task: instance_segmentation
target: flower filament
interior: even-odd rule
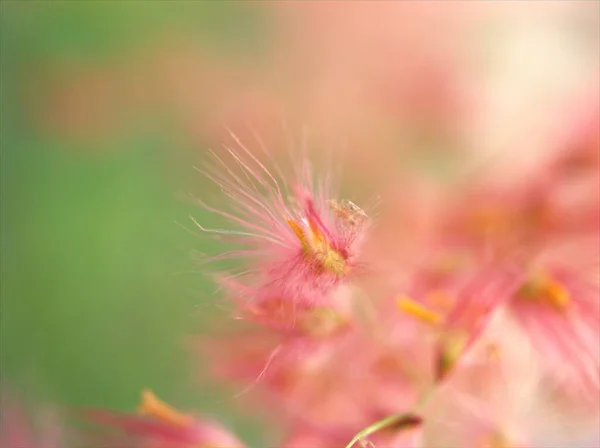
[[[288,218],[287,223],[301,243],[302,252],[306,260],[312,263],[317,271],[330,273],[340,277],[344,275],[347,271],[347,260],[339,251],[334,248],[330,240],[323,232],[315,221],[309,217],[307,220],[308,225],[305,229],[296,221]]]
[[[146,389],[142,393],[142,401],[138,408],[138,412],[143,415],[147,415],[169,424],[180,427],[187,427],[191,425],[193,421],[193,417],[179,411],[173,407],[159,399],[152,391]]]
[[[548,304],[559,310],[563,310],[569,305],[570,299],[570,293],[563,284],[546,274],[537,274],[520,288],[519,292],[519,296],[528,299],[537,301]]]

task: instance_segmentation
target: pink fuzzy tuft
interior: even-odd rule
[[[202,201],[197,201],[208,210],[225,218],[235,226],[234,230],[208,229],[195,221],[199,228],[239,245],[240,249],[214,258],[243,260],[240,274],[236,275],[234,283],[222,278],[224,284],[235,284],[246,297],[260,301],[260,296],[277,296],[290,303],[315,305],[326,304],[329,293],[346,280],[357,267],[358,250],[367,224],[367,215],[351,202],[334,200],[329,180],[315,183],[307,160],[297,166],[295,179],[290,182],[277,165],[271,170],[234,135],[230,134],[237,149],[224,146],[226,155],[220,156],[213,152],[216,164],[204,174],[214,181],[231,201],[232,212],[213,208]]]

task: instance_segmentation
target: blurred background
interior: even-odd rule
[[[177,406],[216,415],[251,442],[260,440],[260,422],[235,411],[231,392],[195,382],[193,371],[202,360],[190,359],[185,338],[215,322],[219,296],[203,268],[194,262],[194,253],[218,253],[219,244],[191,231],[190,214],[210,226],[212,217],[191,202],[189,196],[216,198],[216,191],[193,167],[202,165],[208,148],[219,149],[229,127],[252,147],[258,133],[272,152],[290,150],[300,128],[308,128],[314,148],[328,150],[358,198],[398,185],[410,172],[438,173],[491,157],[502,175],[527,169],[560,145],[580,117],[589,117],[598,103],[598,2],[269,2],[132,2],[6,1],[1,2],[1,305],[0,354],[2,382],[35,399],[67,405],[133,410],[144,386]]]

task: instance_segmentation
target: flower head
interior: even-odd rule
[[[281,300],[296,304],[307,304],[311,305],[327,303],[329,295],[336,287],[345,281],[358,264],[358,252],[368,219],[366,213],[351,201],[334,199],[329,179],[314,183],[308,162],[304,160],[296,169],[295,181],[290,182],[277,165],[271,170],[232,134],[232,138],[238,150],[225,146],[225,155],[221,156],[213,152],[216,164],[205,174],[218,185],[231,202],[233,212],[216,209],[199,201],[205,208],[227,219],[236,226],[235,230],[208,229],[196,222],[198,227],[242,246],[242,248],[215,258],[219,259],[230,258],[244,260],[241,274],[236,276],[237,287],[243,286],[245,296],[254,295],[255,301],[266,296],[279,296]],[[224,277],[220,280],[225,283],[233,277]]]

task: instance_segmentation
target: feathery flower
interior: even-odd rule
[[[366,213],[351,201],[332,199],[331,179],[327,178],[320,182],[314,182],[308,161],[304,160],[297,169],[295,182],[290,186],[278,165],[271,171],[235,135],[230,134],[238,149],[224,146],[225,154],[221,156],[213,152],[215,163],[205,174],[214,181],[231,201],[232,212],[216,209],[201,201],[197,201],[208,210],[227,219],[238,228],[233,230],[209,229],[194,221],[199,228],[242,246],[242,249],[220,255],[215,258],[244,260],[241,273],[220,279],[222,283],[264,310],[273,306],[259,303],[264,300],[271,303],[280,299],[283,310],[297,307],[327,305],[333,291],[346,280],[358,264],[359,247],[365,232],[368,219]],[[267,151],[257,137],[262,150]]]

